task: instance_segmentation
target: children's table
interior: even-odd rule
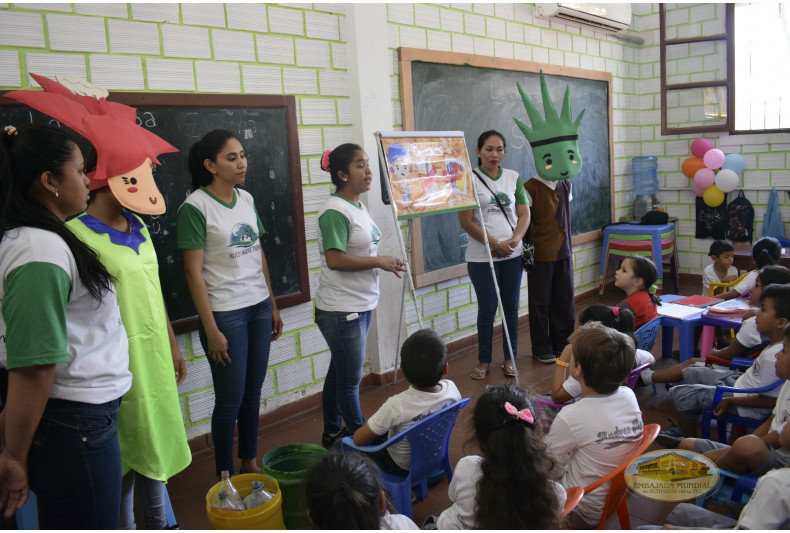
[[[679,361],[683,362],[693,357],[694,351],[694,332],[696,328],[702,324],[702,311],[700,308],[700,313],[690,316],[681,319],[662,315],[662,357],[670,357],[672,353],[672,349],[674,334],[674,328],[678,328],[679,338]],[[662,303],[670,303],[674,301],[686,297],[681,295],[667,294],[660,297]],[[661,306],[658,307],[659,315],[661,312]]]
[[[623,224],[615,224],[607,226],[603,231],[602,255],[599,276],[599,295],[603,294],[610,256],[620,260],[633,255],[643,255],[651,258],[655,264],[658,275],[657,284],[660,292],[663,286],[663,260],[669,260],[674,282],[675,293],[679,292],[678,267],[678,258],[675,239],[675,224],[671,222],[663,225]]]
[[[742,318],[738,317],[737,318],[731,317],[710,315],[707,310],[701,315],[701,321],[703,328],[700,349],[701,356],[703,359],[712,348],[715,334],[715,327],[719,326],[725,329],[739,330],[742,324]]]

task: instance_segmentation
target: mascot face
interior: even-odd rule
[[[143,164],[129,172],[108,179],[108,184],[115,197],[124,207],[140,214],[153,215],[163,214],[166,209],[164,198],[156,185],[152,174],[153,162],[147,158]]]
[[[568,88],[566,86],[561,115],[557,114],[548,92],[544,77],[541,70],[540,79],[545,119],[518,84],[518,89],[533,128],[514,118],[516,123],[531,145],[536,167],[539,175],[545,180],[556,181],[573,178],[581,171],[582,163],[578,145],[578,130],[584,111],[579,114],[575,121],[571,119],[571,112]]]

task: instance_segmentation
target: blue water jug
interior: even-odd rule
[[[657,157],[653,156],[641,156],[632,158],[633,188],[635,195],[655,195],[658,191],[657,166]]]

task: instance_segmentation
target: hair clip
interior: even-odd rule
[[[517,410],[510,402],[505,402],[504,406],[505,410],[509,415],[516,416],[518,420],[522,420],[530,424],[534,424],[534,417],[531,412],[528,408]],[[503,424],[507,423],[507,419],[503,421]]]
[[[8,135],[17,136],[18,132],[16,127],[12,125],[6,125],[4,128],[4,132]]]
[[[613,307],[612,310],[613,315],[618,318],[620,317],[620,308],[618,307]]]
[[[654,284],[648,288],[648,293],[651,295],[655,295],[657,291],[657,286]]]
[[[327,149],[323,154],[320,163],[321,168],[326,172],[330,172],[329,159],[330,155],[333,151],[331,149]]]

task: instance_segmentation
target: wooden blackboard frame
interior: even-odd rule
[[[291,206],[296,244],[296,262],[299,291],[275,298],[278,308],[290,307],[310,301],[309,278],[308,274],[300,157],[299,152],[298,129],[296,114],[296,100],[294,96],[286,95],[243,95],[170,93],[111,92],[107,99],[133,107],[164,108],[182,107],[199,108],[281,108],[285,111],[287,143],[289,152],[289,169],[291,192]],[[174,331],[178,334],[190,332],[198,329],[199,319],[197,315],[172,321]],[[24,107],[19,102],[0,96],[0,107]],[[184,151],[190,147],[178,147]]]
[[[494,69],[536,73],[543,69],[544,74],[579,78],[602,81],[608,84],[609,112],[610,216],[610,221],[614,220],[615,212],[614,189],[613,105],[612,98],[612,73],[570,67],[558,66],[518,60],[452,52],[436,51],[399,47],[399,60],[400,82],[403,127],[404,131],[415,131],[414,102],[412,88],[412,62],[423,62],[470,66]],[[411,234],[412,246],[412,260],[415,287],[421,287],[465,275],[467,271],[465,263],[425,273],[422,243],[421,219],[417,218],[413,221]],[[572,236],[572,246],[595,240],[601,237],[600,231],[596,230]]]

